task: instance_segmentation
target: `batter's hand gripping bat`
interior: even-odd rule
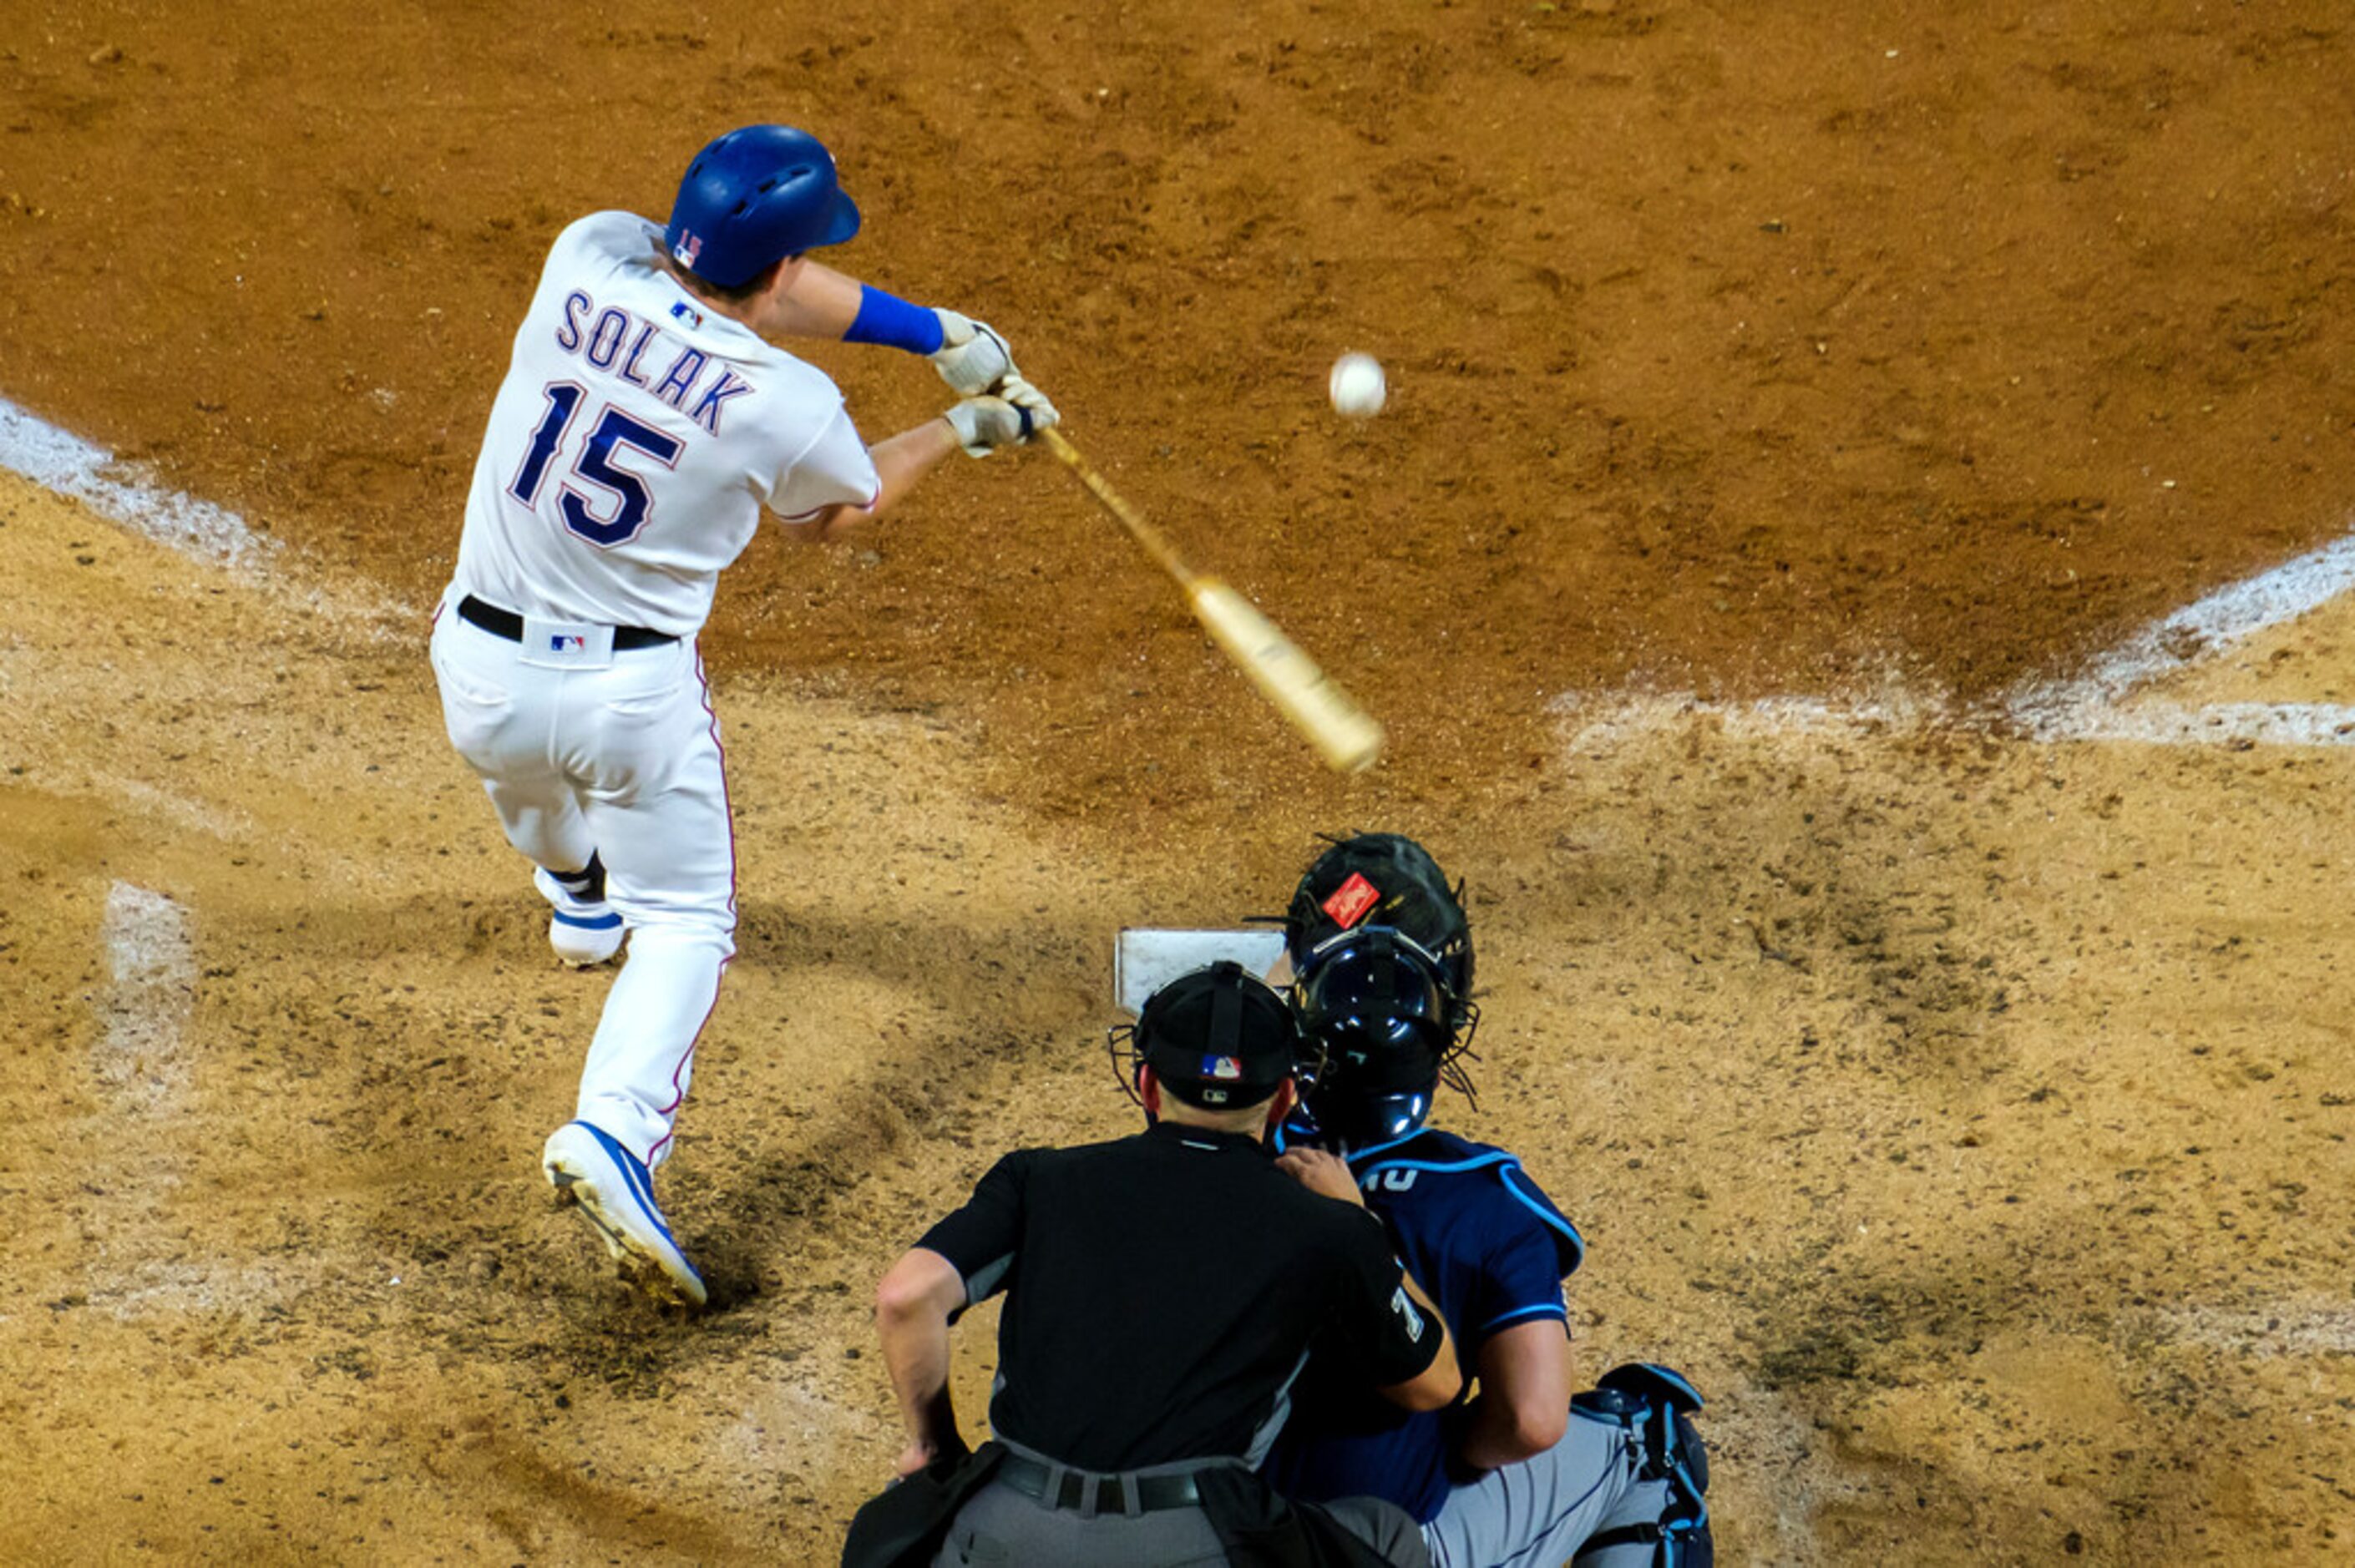
[[[1382,727],[1238,591],[1218,578],[1194,572],[1159,533],[1128,504],[1057,429],[1049,428],[1038,438],[1067,466],[1088,491],[1186,593],[1193,614],[1233,662],[1336,771],[1358,772],[1370,766],[1379,756],[1383,739]]]

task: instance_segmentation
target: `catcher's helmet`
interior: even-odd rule
[[[1140,1068],[1149,1065],[1167,1091],[1197,1107],[1221,1109],[1253,1105],[1269,1097],[1287,1079],[1300,1075],[1311,1049],[1285,997],[1230,960],[1178,976],[1146,999],[1135,1025],[1111,1030],[1107,1041],[1117,1056],[1125,1044],[1127,1060],[1123,1080],[1133,1095]]]
[[[1412,839],[1391,833],[1367,833],[1336,841],[1309,865],[1294,892],[1284,920],[1287,952],[1295,976],[1305,979],[1318,964],[1321,952],[1339,946],[1339,937],[1377,925],[1400,932],[1433,960],[1446,999],[1450,1032],[1467,1030],[1477,1014],[1470,1001],[1473,975],[1473,950],[1459,885],[1454,886],[1427,851]]]
[[[666,228],[666,242],[674,260],[698,277],[723,289],[741,287],[780,259],[849,239],[860,226],[858,207],[840,189],[834,160],[823,144],[805,132],[777,124],[742,126],[716,139],[697,154],[683,177]]]
[[[1325,1054],[1321,1068],[1305,1089],[1305,1109],[1316,1132],[1359,1147],[1400,1138],[1420,1128],[1430,1113],[1437,1085],[1444,1080],[1469,1097],[1470,1086],[1456,1060],[1469,1041],[1456,1037],[1455,1009],[1437,960],[1411,938],[1387,927],[1371,927],[1342,934],[1317,949],[1313,965],[1295,983],[1295,997],[1304,1029]]]

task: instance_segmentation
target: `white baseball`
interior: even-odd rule
[[[1327,387],[1332,406],[1339,414],[1351,418],[1369,418],[1380,411],[1386,401],[1386,376],[1380,364],[1370,355],[1353,351],[1341,355],[1333,366]]]

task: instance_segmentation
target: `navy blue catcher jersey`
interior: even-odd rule
[[[1384,1218],[1403,1261],[1447,1320],[1464,1364],[1472,1366],[1486,1338],[1503,1329],[1539,1319],[1567,1323],[1561,1283],[1582,1262],[1584,1244],[1575,1229],[1507,1150],[1426,1128],[1404,1139],[1352,1152],[1348,1161],[1371,1207]],[[1263,1469],[1284,1495],[1313,1502],[1369,1494],[1394,1501],[1425,1523],[1436,1515],[1448,1491],[1447,1457],[1456,1411],[1415,1414],[1392,1405],[1358,1382],[1323,1376],[1313,1360],[1296,1392],[1295,1409]]]

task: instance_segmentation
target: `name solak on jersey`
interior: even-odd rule
[[[725,404],[754,388],[724,365],[713,370],[707,353],[666,336],[658,325],[618,306],[599,307],[584,290],[569,292],[554,340],[559,350],[677,409],[710,435],[718,436]],[[582,539],[607,548],[634,537],[646,523],[652,501],[643,479],[613,461],[623,452],[639,452],[666,468],[676,468],[684,442],[610,403],[603,408],[570,472],[606,493],[611,500],[596,504],[589,494],[567,485],[558,501],[566,528]],[[562,445],[588,394],[580,383],[556,380],[543,387],[544,408],[509,491],[526,507],[534,506],[551,461]],[[698,313],[682,302],[672,308],[690,318]]]
[[[557,347],[585,361],[591,367],[618,376],[687,416],[709,433],[719,435],[723,407],[729,400],[752,391],[751,386],[725,366],[698,390],[710,366],[706,353],[667,337],[657,324],[617,306],[600,308],[587,291],[575,289],[564,300],[564,313],[555,337]],[[682,301],[670,308],[683,319],[700,325],[700,313]]]

